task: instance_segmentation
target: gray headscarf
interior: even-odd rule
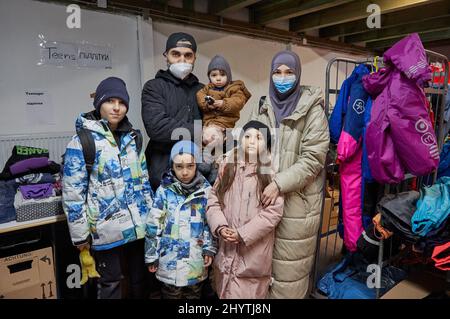
[[[279,51],[274,57],[272,61],[270,77],[270,83],[269,94],[275,115],[277,128],[278,127],[282,119],[291,115],[296,107],[301,95],[300,85],[301,71],[301,65],[299,57],[297,54],[291,51]],[[291,89],[285,93],[281,93],[276,90],[272,79],[272,75],[275,70],[283,64],[294,70],[296,77],[296,81]]]

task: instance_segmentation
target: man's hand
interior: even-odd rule
[[[277,184],[273,181],[264,189],[264,191],[262,195],[262,203],[264,208],[268,207],[270,205],[274,205],[278,196],[279,196],[280,192],[280,191]]]
[[[204,146],[210,145],[208,146],[212,147],[215,147],[222,144],[225,138],[225,129],[221,127],[214,125],[209,125],[203,129],[202,142]]]
[[[204,266],[205,268],[210,266],[211,265],[213,261],[213,257],[208,255],[206,255],[202,258],[204,258]]]

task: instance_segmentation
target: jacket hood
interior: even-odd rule
[[[394,71],[397,71],[420,86],[423,87],[425,83],[431,80],[431,68],[428,64],[425,50],[419,37],[417,34],[412,34],[398,42],[388,50],[387,50],[383,56],[383,60],[386,66],[377,72],[364,77],[363,80],[363,84],[366,91],[373,97],[379,95],[388,84],[394,73]]]
[[[192,73],[188,75],[185,79],[181,80],[176,77],[168,70],[159,70],[156,75],[155,78],[161,78],[171,82],[177,85],[179,85],[182,83],[184,83],[189,86],[193,86],[198,84],[199,82],[198,78],[193,74]]]
[[[229,84],[232,80],[232,74],[230,65],[224,57],[220,55],[215,55],[211,60],[208,66],[207,74],[208,78],[212,70],[220,70],[224,71],[227,76],[227,84]]]
[[[181,191],[180,190],[181,186],[179,185],[181,184],[179,180],[174,177],[173,171],[170,169],[162,175],[161,186],[166,189],[169,189],[176,193],[180,195],[183,195]],[[196,176],[193,178],[199,178],[201,182],[201,187],[199,187],[197,191],[193,192],[195,193],[210,186],[209,182],[206,179],[197,169]]]
[[[112,133],[111,132],[108,127],[108,122],[104,119],[99,118],[95,110],[87,113],[81,113],[76,120],[75,124],[75,128],[77,132],[82,128],[89,129],[87,130],[93,131],[105,136]],[[131,132],[132,126],[127,117],[125,116],[123,120],[120,122],[118,127],[116,131],[124,133]]]
[[[237,80],[229,83],[228,87],[227,85],[227,90],[234,89],[234,88],[239,89],[243,92],[246,98],[249,99],[251,98],[251,94],[246,87],[243,81],[239,80]]]
[[[431,80],[431,68],[428,63],[426,53],[422,43],[417,33],[414,33],[399,41],[383,54],[383,59],[385,64],[391,64],[408,78],[416,83],[420,86],[422,86],[427,82]]]

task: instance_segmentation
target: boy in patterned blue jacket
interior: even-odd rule
[[[152,209],[148,216],[147,224],[145,261],[150,272],[156,272],[156,278],[162,282],[162,299],[199,299],[201,295],[202,285],[208,274],[207,268],[210,266],[217,251],[217,244],[213,238],[206,220],[206,209],[208,195],[211,187],[207,180],[198,172],[197,165],[200,161],[198,146],[190,141],[180,141],[173,146],[170,156],[170,162],[171,170],[164,175],[160,186],[156,192]]]
[[[146,269],[143,256],[145,229],[145,221],[152,204],[152,191],[149,181],[144,151],[138,152],[137,136],[126,116],[128,110],[129,98],[124,81],[118,78],[111,77],[102,81],[97,88],[94,101],[95,111],[81,114],[76,121],[76,129],[78,134],[73,137],[68,146],[65,153],[63,177],[63,207],[67,217],[72,242],[80,251],[86,248],[92,248],[97,265],[97,269],[101,276],[98,283],[98,298],[103,299],[122,299],[122,281],[125,264],[129,274],[128,293],[129,298],[145,298]],[[95,146],[95,159],[89,173],[83,151],[86,144],[79,141],[82,130],[89,133]]]

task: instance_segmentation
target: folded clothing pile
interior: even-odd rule
[[[60,165],[54,162],[49,160],[49,153],[47,149],[16,145],[13,147],[12,154],[6,163],[2,173],[0,173],[0,180],[8,180],[20,177],[32,173],[45,173],[56,174],[60,172]]]
[[[436,246],[434,249],[433,253],[432,258],[435,262],[435,267],[442,270],[446,271],[450,271],[450,242],[447,242],[447,243],[440,246]]]
[[[41,198],[33,199],[27,199],[23,197],[22,191],[18,191],[15,196],[14,205],[16,212],[16,218],[17,222],[21,222],[26,221],[48,217],[63,214],[62,200],[62,196],[56,196],[55,191],[51,189],[51,196]]]
[[[0,174],[0,224],[14,220],[21,221],[27,220],[60,214],[63,209],[60,209],[61,203],[60,165],[54,162],[49,160],[49,153],[46,149],[17,145],[13,147],[12,153],[5,165],[3,170]],[[43,211],[38,213],[38,209]]]
[[[347,256],[338,264],[329,270],[318,282],[317,288],[330,299],[376,299],[376,274],[373,273],[372,265],[367,264],[360,257],[358,253],[354,253]],[[399,268],[391,266],[382,267],[380,282],[380,291],[382,295],[389,290],[402,280],[406,278],[406,272]]]
[[[419,192],[413,191],[403,192],[395,195],[391,194],[385,195],[378,204],[378,211],[382,213],[380,222],[378,226],[389,232],[391,232],[398,235],[406,241],[414,243],[419,239],[419,236],[413,232],[411,219],[416,209],[416,204],[420,196]]]

